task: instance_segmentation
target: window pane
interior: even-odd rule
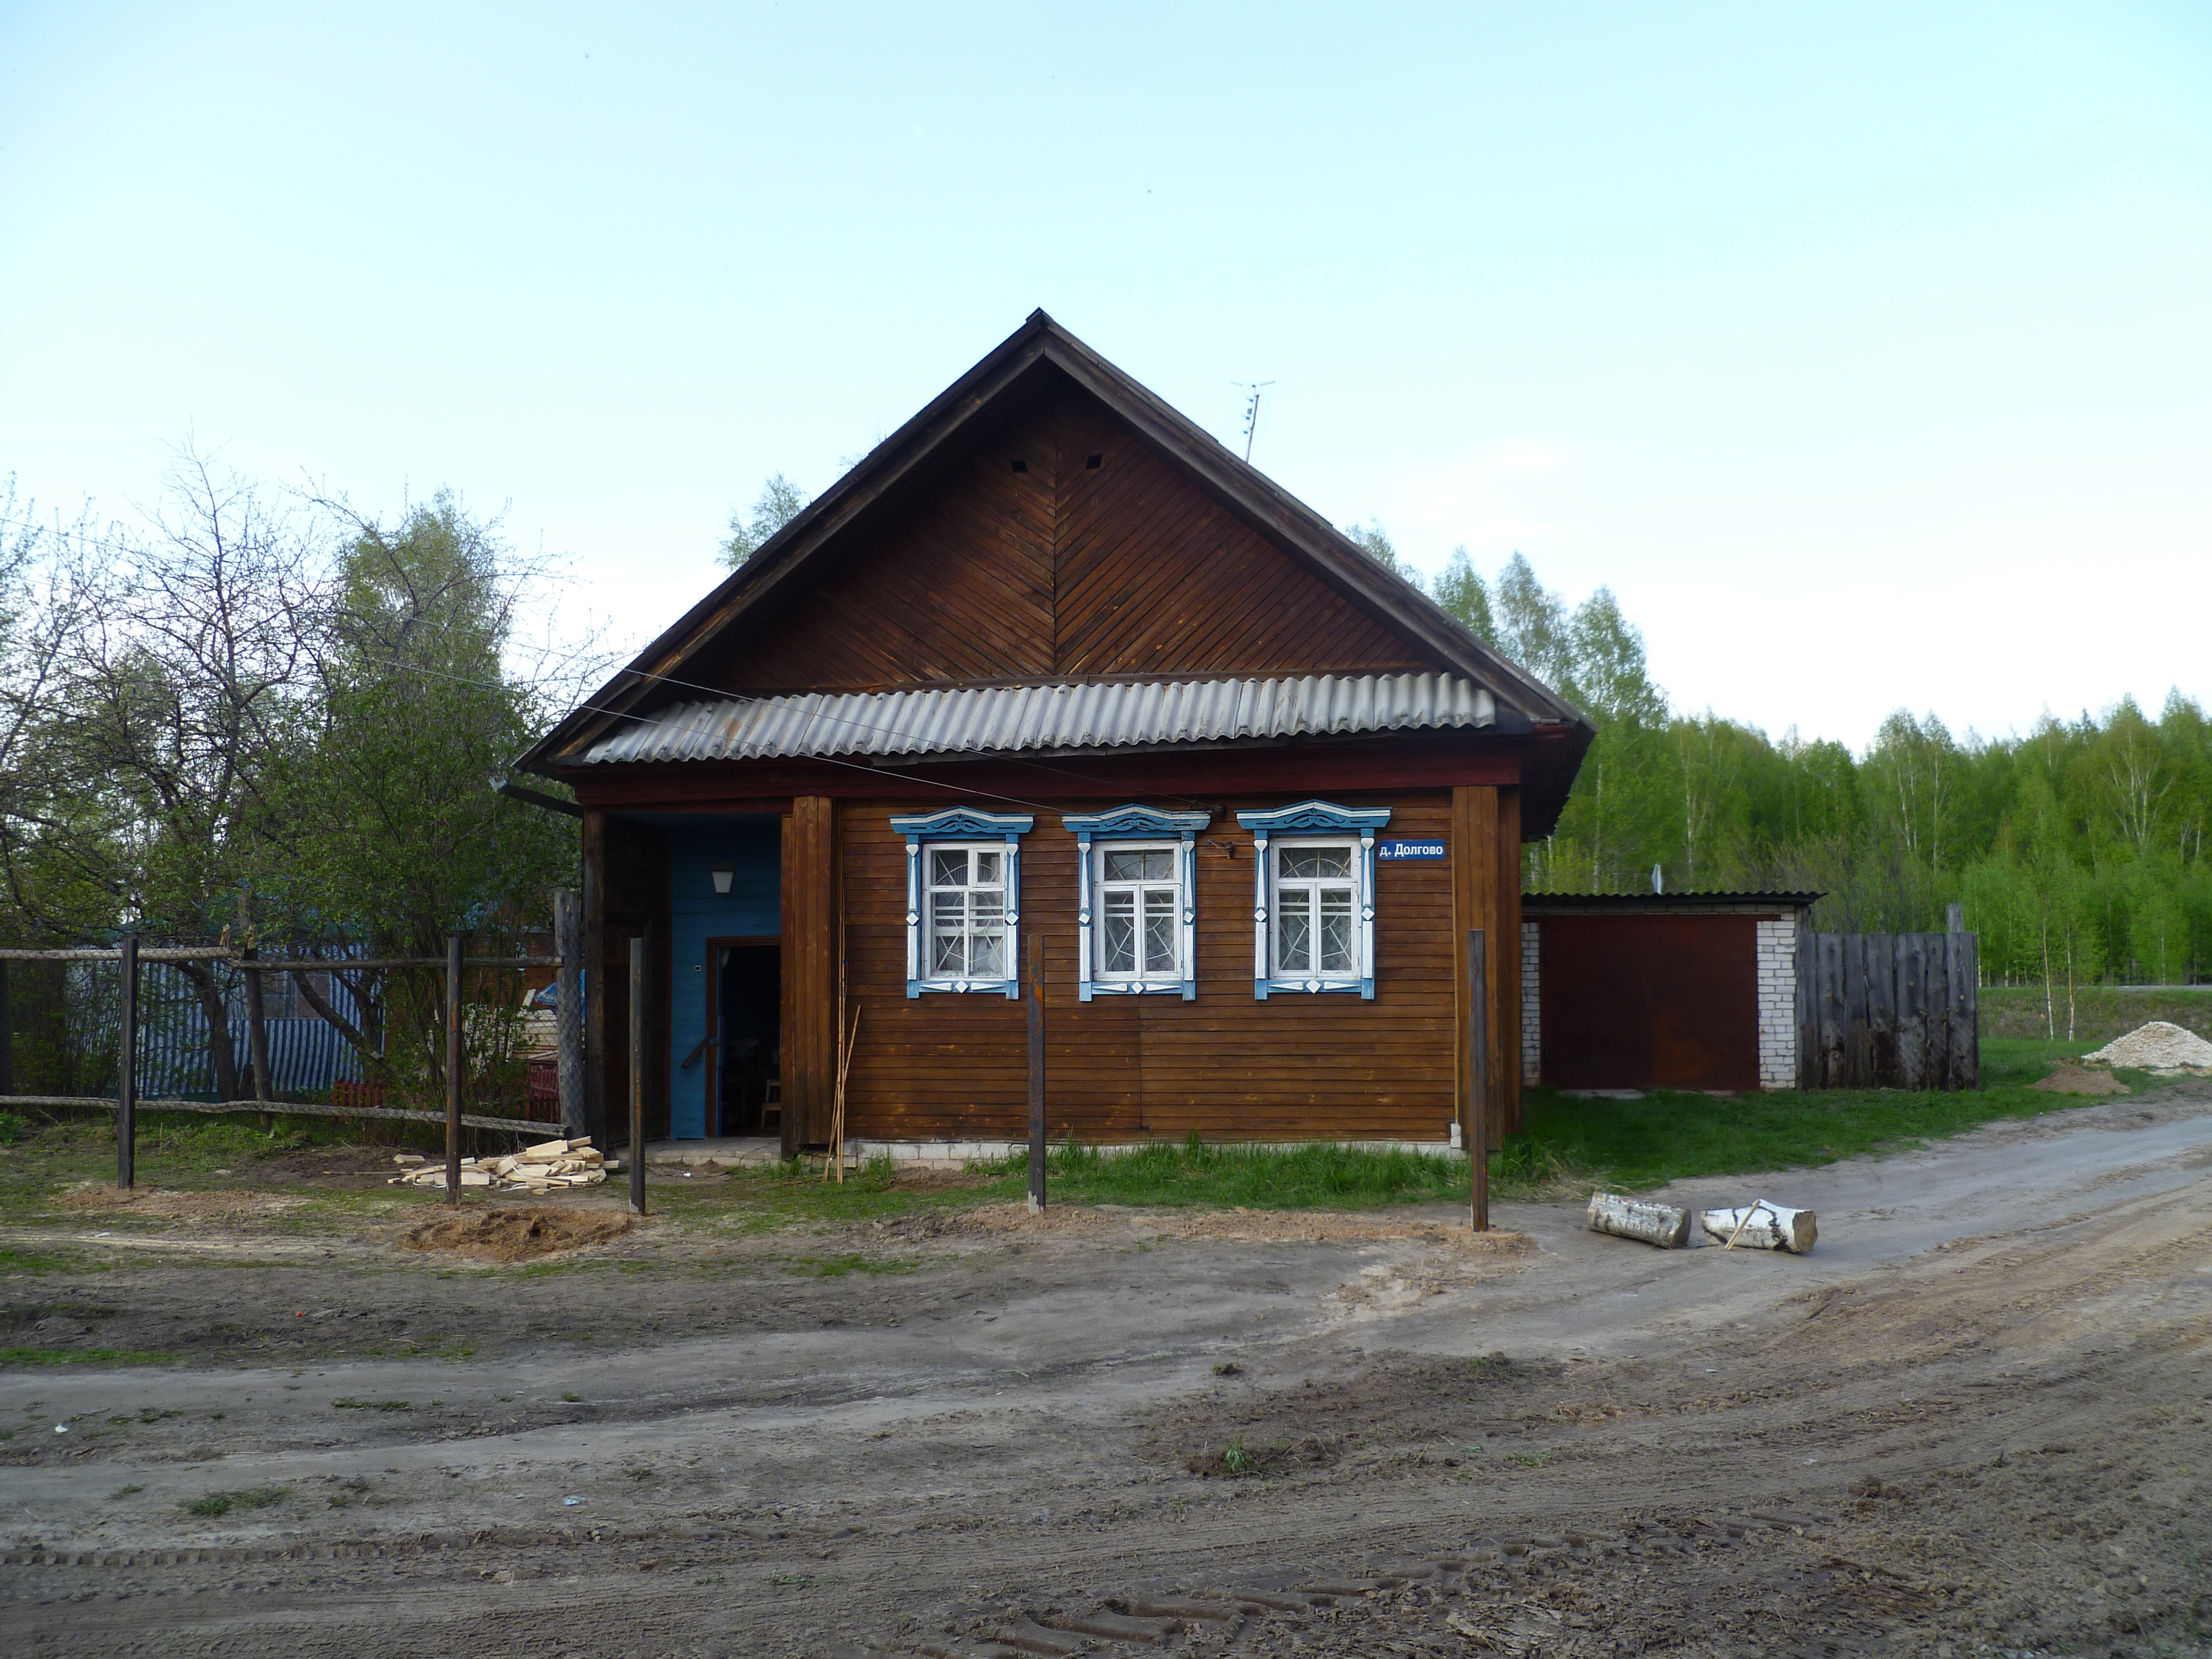
[[[963,977],[965,974],[965,894],[957,891],[932,894],[932,941],[929,973],[933,976]]]
[[[979,851],[973,853],[974,863],[973,881],[976,885],[1003,885],[1003,853],[999,851]]]
[[[1173,851],[1167,849],[1152,849],[1142,854],[1144,878],[1148,880],[1165,881],[1173,880]]]
[[[1136,972],[1135,895],[1128,890],[1109,890],[1105,896],[1103,926],[1102,933],[1102,971],[1110,974],[1128,974]]]
[[[1352,895],[1350,887],[1324,887],[1319,892],[1321,912],[1319,972],[1334,975],[1346,975],[1353,972]]]
[[[1279,970],[1288,975],[1310,971],[1311,911],[1313,896],[1310,889],[1296,888],[1283,890],[1279,896]]]
[[[1176,969],[1175,934],[1176,914],[1175,893],[1172,888],[1152,888],[1145,890],[1146,955],[1145,968],[1147,974],[1172,975]],[[1167,854],[1154,855],[1165,859]]]
[[[1342,847],[1296,847],[1282,849],[1279,872],[1284,878],[1342,878],[1350,874],[1351,848]]]
[[[965,849],[932,849],[930,855],[930,884],[933,886],[956,886],[967,884],[969,854]]]
[[[998,978],[1005,976],[1005,942],[1002,928],[986,933],[980,931],[969,939],[969,978]]]
[[[1110,882],[1139,880],[1144,877],[1146,854],[1141,852],[1109,850],[1105,853],[1103,862],[1104,879]]]

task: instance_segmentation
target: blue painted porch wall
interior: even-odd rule
[[[781,918],[780,819],[774,815],[712,816],[668,831],[672,890],[671,1121],[673,1139],[696,1139],[704,1136],[708,1056],[703,1055],[687,1071],[677,1070],[706,1034],[706,941],[712,937],[778,935]],[[710,872],[716,863],[729,863],[735,872],[728,896],[714,894]]]

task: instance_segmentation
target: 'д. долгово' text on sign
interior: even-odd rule
[[[1447,856],[1446,842],[1442,839],[1389,838],[1378,840],[1376,846],[1377,862],[1392,863],[1411,861],[1443,861]]]

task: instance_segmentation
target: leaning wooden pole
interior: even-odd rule
[[[118,1060],[118,1168],[117,1187],[128,1189],[135,1184],[135,1140],[137,1083],[136,1065],[139,1016],[138,934],[125,934],[119,955],[121,978],[120,1003],[120,1048]]]
[[[449,934],[446,968],[446,1085],[447,1103],[446,1137],[447,1202],[458,1206],[461,1186],[462,1042],[461,1024],[463,959],[463,937],[458,933]]]
[[[1032,1212],[1042,1212],[1047,1201],[1046,1147],[1046,1071],[1043,940],[1039,933],[1032,933],[1029,940],[1027,990],[1029,1140],[1029,1207]]]
[[[628,1149],[630,1210],[641,1217],[646,1213],[646,1147],[644,1139],[646,940],[641,937],[632,938],[629,947],[629,1107]]]
[[[1463,1107],[1462,1140],[1471,1163],[1471,1228],[1477,1232],[1489,1229],[1487,1180],[1488,1120],[1486,940],[1484,929],[1473,929],[1468,933],[1466,949],[1468,1018],[1469,1096]]]

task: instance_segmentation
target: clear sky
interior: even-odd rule
[[[710,586],[722,521],[780,469],[814,492],[1040,307],[1206,427],[1241,444],[1242,382],[1267,380],[1254,460],[1337,523],[1375,520],[1424,568],[1463,542],[1486,571],[1516,548],[1573,598],[1607,582],[1649,637],[1654,674],[1678,704],[1861,744],[1899,704],[1991,733],[2172,687],[2212,702],[2212,8],[2189,3],[1291,7],[100,5],[0,1],[0,468],[46,507],[149,503],[171,449],[191,435],[251,475],[320,481],[376,509],[448,484],[523,544],[574,554],[570,606],[641,642]]]

